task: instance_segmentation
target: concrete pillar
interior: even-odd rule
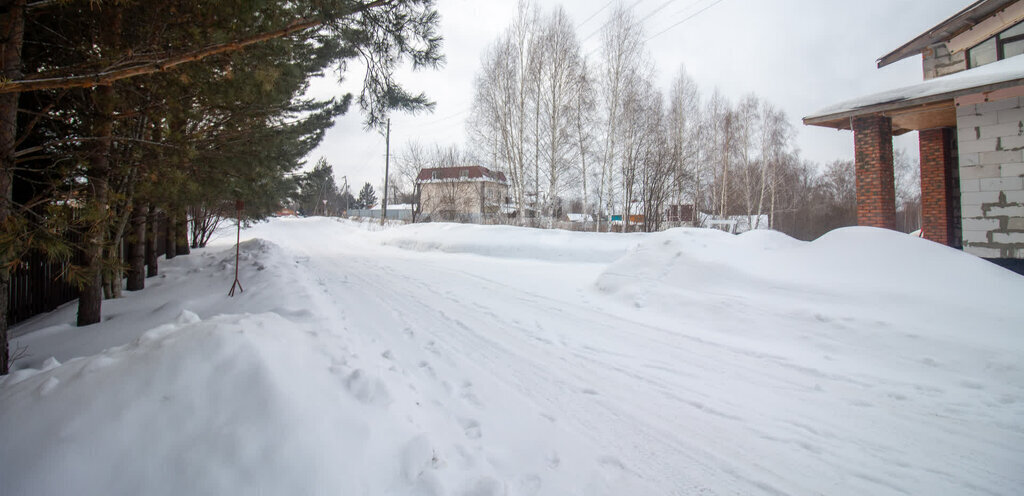
[[[940,128],[919,131],[920,151],[922,230],[925,238],[952,247],[959,247],[961,243],[957,236],[955,227],[959,218],[959,197],[954,177],[954,167],[959,167],[954,162],[954,150],[956,139],[955,130],[948,128]]]
[[[856,187],[857,199],[857,215],[858,225],[891,229],[895,229],[895,194],[893,164],[892,131],[891,119],[883,116],[867,116],[853,118],[855,141]]]

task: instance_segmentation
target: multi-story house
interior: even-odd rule
[[[919,133],[922,200],[922,233],[925,238],[954,247],[1024,273],[1024,54],[1024,0],[980,0],[878,60],[879,68],[918,54],[922,57],[924,82],[843,102],[804,118],[804,124],[854,131],[858,224],[887,228],[895,226],[895,194],[893,168],[892,136],[914,131]]]
[[[419,200],[416,220],[481,222],[485,218],[499,214],[507,203],[508,193],[508,184],[503,173],[493,171],[481,166],[426,168],[420,170],[416,180],[417,196]]]

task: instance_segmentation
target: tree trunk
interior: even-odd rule
[[[10,228],[8,221],[12,196],[12,181],[15,162],[14,158],[17,129],[17,113],[19,93],[14,92],[0,95],[0,196],[0,230],[5,231]],[[21,67],[21,58],[26,0],[14,0],[8,3],[7,12],[0,17],[1,40],[2,68],[0,72],[4,80],[18,80],[22,78]],[[9,372],[8,328],[8,308],[10,296],[10,266],[15,254],[8,248],[0,251],[0,376]]]
[[[154,277],[158,275],[158,259],[159,255],[157,252],[159,235],[160,231],[159,227],[159,216],[154,205],[150,204],[148,208],[148,212],[146,218],[147,228],[145,248],[146,277]]]
[[[147,213],[144,204],[140,201],[136,200],[132,209],[130,241],[128,257],[129,268],[126,286],[127,291],[138,291],[145,288],[145,265],[147,248],[146,223]]]
[[[114,89],[110,86],[100,86],[94,91],[98,113],[95,136],[98,138],[89,163],[87,175],[89,180],[91,196],[90,202],[95,218],[85,234],[84,245],[85,267],[88,281],[81,289],[79,300],[77,326],[83,326],[97,323],[101,320],[102,292],[103,277],[102,272],[104,244],[107,234],[109,191],[108,179],[110,172],[109,158],[113,125]]]
[[[107,270],[102,270],[102,292],[104,300],[115,298],[113,286],[114,286],[113,282],[114,274]],[[104,260],[114,260],[116,256],[115,249],[113,243],[110,243],[104,250]]]
[[[177,255],[186,255],[190,254],[190,247],[188,239],[188,224],[187,210],[184,208],[179,208],[176,214],[175,243],[176,247],[175,251]]]
[[[168,260],[173,259],[177,254],[176,248],[177,240],[176,228],[177,226],[175,212],[175,208],[167,208],[165,215],[166,222],[165,227],[165,259]]]

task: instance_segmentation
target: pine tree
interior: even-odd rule
[[[376,195],[373,188],[369,182],[366,182],[362,188],[356,201],[356,203],[360,209],[371,209],[376,205],[377,201]]]
[[[322,156],[312,170],[298,177],[299,192],[298,196],[299,210],[304,215],[328,215],[337,214],[344,210],[343,198],[334,180],[334,173],[333,168]]]
[[[365,115],[367,127],[379,127],[393,110],[416,111],[433,107],[425,95],[406,92],[393,77],[397,65],[408,60],[415,67],[436,67],[442,59],[433,0],[364,1],[360,0],[185,0],[170,2],[30,2],[15,0],[0,11],[0,46],[3,57],[0,101],[0,209],[0,305],[7,305],[10,270],[32,248],[66,260],[75,249],[86,253],[87,264],[68,271],[81,286],[89,307],[80,324],[99,321],[101,290],[116,298],[123,268],[115,249],[126,235],[139,242],[151,231],[132,210],[182,215],[187,210],[216,213],[237,200],[245,201],[247,218],[259,218],[276,210],[284,199],[294,194],[295,182],[290,176],[321,140],[335,118],[357,100]],[[361,93],[324,101],[303,99],[311,79],[335,67],[343,74],[347,61],[361,57],[368,70]],[[74,247],[63,235],[70,230],[82,233],[85,241]],[[6,343],[6,308],[0,306],[0,342]],[[0,349],[0,375],[7,371],[6,351]],[[65,212],[71,203],[81,206],[74,216]],[[142,272],[136,255],[132,272]]]

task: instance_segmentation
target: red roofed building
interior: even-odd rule
[[[418,215],[424,220],[445,221],[480,221],[486,216],[498,214],[507,201],[508,191],[508,183],[503,173],[490,170],[481,166],[426,168],[420,170],[416,180],[417,194],[419,201]]]

